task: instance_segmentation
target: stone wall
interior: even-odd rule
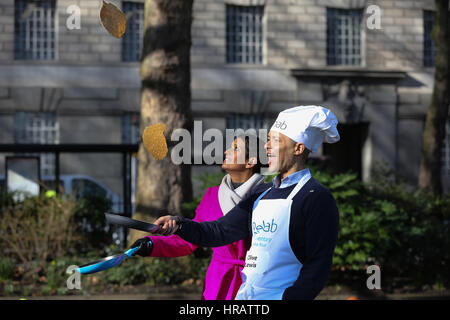
[[[225,115],[231,113],[264,113],[269,124],[280,110],[300,104],[324,104],[335,112],[342,124],[354,120],[348,116],[349,101],[362,110],[358,120],[370,122],[369,135],[362,151],[363,178],[368,180],[377,163],[386,163],[412,184],[417,180],[418,165],[423,121],[432,91],[433,68],[423,68],[423,10],[433,10],[433,1],[419,0],[300,0],[195,0],[193,11],[191,63],[192,61],[192,107],[194,120],[204,120],[204,128],[212,127],[225,128]],[[59,114],[61,125],[61,142],[85,142],[120,143],[120,119],[124,112],[138,112],[140,107],[139,62],[121,62],[121,40],[111,37],[102,27],[98,18],[100,1],[86,0],[58,0],[57,49],[57,61],[14,61],[14,0],[3,0],[0,4],[0,132],[0,143],[13,142],[13,113],[19,111],[53,111]],[[348,70],[353,68],[326,66],[326,7],[364,9],[373,4],[381,7],[381,30],[370,30],[364,27],[362,37],[363,65],[354,69],[406,72],[405,78],[397,82],[367,82],[354,91],[349,91],[348,78],[337,77],[331,87],[323,78],[293,76],[292,70]],[[264,63],[254,65],[226,64],[226,4],[247,5],[264,5]],[[81,9],[81,30],[68,30],[65,25],[67,16],[66,9],[70,4],[77,4]],[[194,175],[205,169],[195,166]],[[364,26],[369,15],[364,14]],[[118,5],[122,1],[112,0]]]

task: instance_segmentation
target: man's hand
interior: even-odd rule
[[[177,216],[173,216],[167,215],[168,216],[163,216],[158,218],[153,224],[157,225],[161,227],[154,232],[154,233],[163,235],[165,236],[173,234],[177,231],[179,227],[178,223],[179,219]]]

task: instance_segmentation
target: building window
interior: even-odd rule
[[[263,60],[263,20],[264,6],[248,6],[226,5],[226,63],[233,63],[261,64]]]
[[[39,1],[21,0],[15,0],[15,29],[14,54],[16,60],[55,60],[55,40],[56,34],[55,30],[57,24],[55,12],[55,0],[43,0]]]
[[[123,11],[127,17],[127,28],[125,33],[122,39],[122,60],[131,62],[132,61],[140,61],[141,59],[143,46],[144,14],[144,3],[128,2],[123,2]]]
[[[127,112],[122,117],[122,143],[127,144],[135,144],[139,143],[140,139],[140,114],[133,112]]]
[[[237,114],[228,114],[226,117],[226,129],[241,129],[245,130],[250,129],[255,129],[257,130],[266,128],[264,116],[260,114],[241,114],[235,113]]]
[[[15,143],[30,144],[55,144],[59,143],[59,126],[55,113],[23,112],[17,112],[14,117]],[[41,172],[41,176],[55,175],[55,159],[54,154],[48,153],[43,153],[38,156],[40,156]]]
[[[362,65],[361,44],[361,40],[362,10],[358,9],[337,9],[327,8],[327,65]]]
[[[424,34],[424,67],[435,67],[435,62],[436,48],[435,43],[432,37],[432,31],[434,24],[434,12],[426,10],[423,12]]]

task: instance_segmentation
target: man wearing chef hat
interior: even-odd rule
[[[269,131],[268,140],[265,146],[269,160],[269,172],[280,172],[273,180],[271,187],[263,192],[252,194],[237,205],[223,217],[215,221],[198,223],[182,217],[172,216],[161,217],[154,223],[162,226],[160,234],[169,234],[175,232],[184,239],[194,244],[209,247],[222,246],[252,236],[251,248],[247,253],[245,266],[242,271],[243,281],[235,299],[277,300],[282,299],[314,299],[324,287],[330,273],[334,249],[337,240],[339,217],[335,200],[329,190],[312,178],[309,170],[305,165],[308,154],[316,152],[322,143],[336,143],[340,138],[336,126],[338,122],[331,110],[318,106],[299,106],[282,111]]]

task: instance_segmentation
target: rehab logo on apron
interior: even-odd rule
[[[261,221],[263,222],[256,224],[258,223],[254,222],[252,223],[253,235],[258,234],[261,232],[268,232],[273,233],[277,231],[278,226],[275,222],[273,218],[272,221],[270,223],[263,220]]]

